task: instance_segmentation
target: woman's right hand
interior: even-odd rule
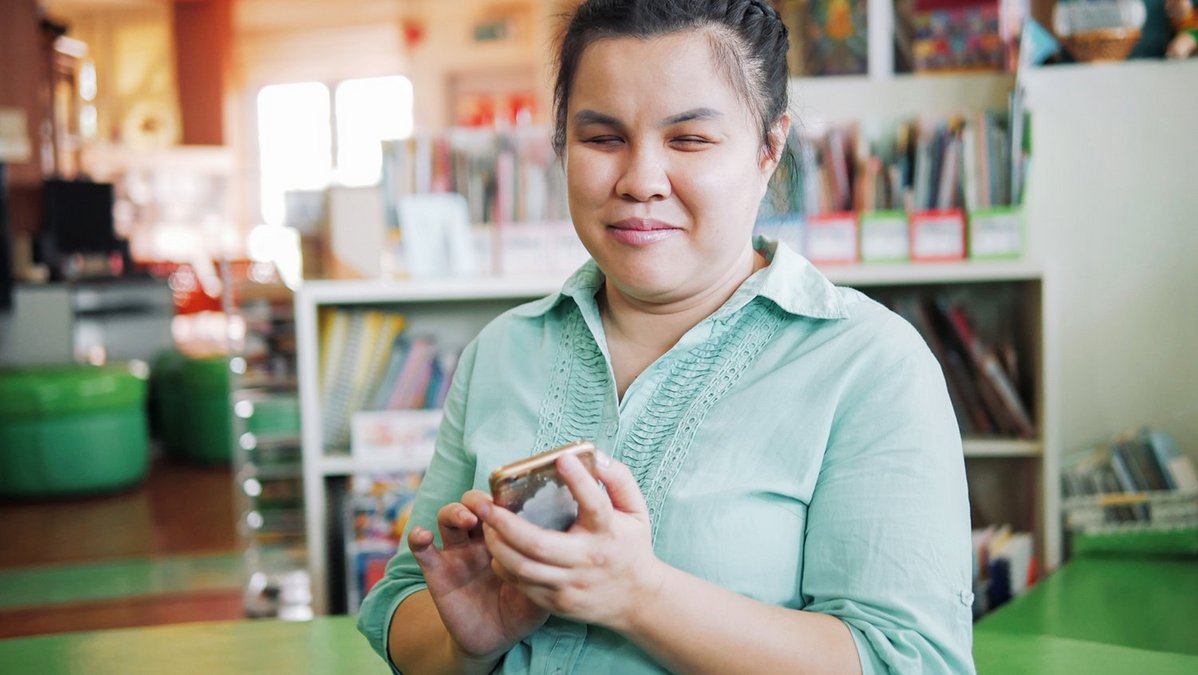
[[[461,501],[446,505],[438,511],[437,522],[443,549],[436,548],[432,531],[415,526],[408,535],[408,545],[422,569],[431,596],[446,628],[464,657],[474,660],[498,659],[520,640],[540,627],[548,619],[548,612],[537,606],[522,592],[499,578],[492,570],[492,560],[484,542],[482,523],[477,513],[493,507],[490,496],[478,490],[472,490],[464,495]]]

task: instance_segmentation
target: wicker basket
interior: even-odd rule
[[[1125,60],[1139,40],[1141,35],[1140,30],[1131,28],[1107,28],[1076,33],[1061,37],[1062,43],[1073,58],[1081,62],[1106,61],[1118,61]]]

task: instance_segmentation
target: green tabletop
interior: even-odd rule
[[[1198,673],[1198,602],[1198,560],[1158,560],[1084,559],[1073,561],[1022,596],[977,624],[974,637],[974,656],[980,675],[1148,673],[1163,675]],[[355,629],[353,617],[338,616],[297,623],[267,620],[189,624],[0,640],[0,673],[135,675],[169,672],[238,673],[388,673]]]
[[[159,627],[122,629],[0,640],[0,672],[45,675],[158,675],[171,672],[202,673],[208,675],[270,673],[344,674],[385,674],[389,671],[356,630],[353,617],[323,617],[309,622],[290,622],[263,620],[187,624]]]
[[[978,675],[1125,675],[1135,673],[1158,675],[1193,675],[1198,672],[1198,656],[1152,651],[1096,642],[1045,635],[1022,634],[988,630],[980,627],[974,633],[974,657]]]
[[[978,623],[977,631],[1044,635],[1163,652],[1198,655],[1198,559],[1081,558],[1073,560],[1020,597],[1012,601]]]

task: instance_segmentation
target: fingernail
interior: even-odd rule
[[[577,457],[570,455],[566,455],[559,458],[556,465],[559,472],[573,472],[576,467]]]
[[[609,455],[603,452],[598,452],[596,455],[596,460],[599,466],[606,467],[610,465],[611,459]]]

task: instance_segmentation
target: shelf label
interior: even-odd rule
[[[863,262],[898,262],[908,260],[910,252],[909,229],[906,213],[899,211],[864,212],[861,216],[861,257]]]
[[[966,253],[964,216],[963,211],[952,209],[915,212],[911,217],[911,259],[919,261],[951,261],[964,259]]]
[[[858,259],[858,237],[856,216],[852,213],[836,213],[809,217],[807,222],[804,253],[813,263],[855,263]]]
[[[970,214],[970,256],[976,258],[1017,256],[1022,253],[1022,224],[1021,213],[1018,209],[983,210]]]

